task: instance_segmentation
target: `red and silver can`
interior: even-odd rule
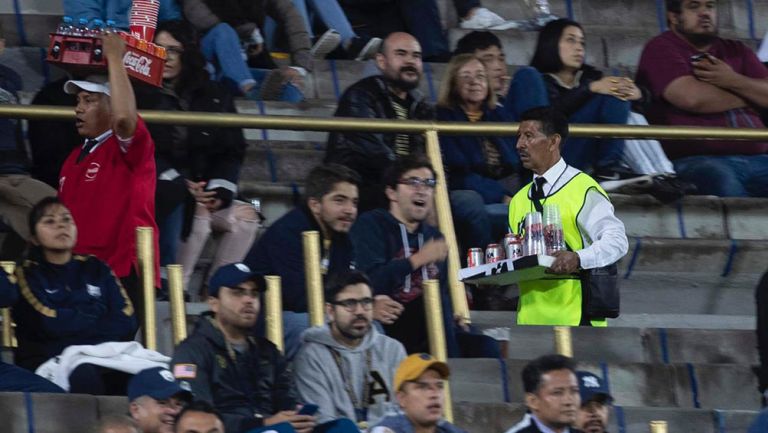
[[[523,257],[522,248],[522,239],[515,234],[511,233],[507,233],[505,236],[504,241],[505,250],[507,259],[515,259]]]
[[[493,263],[498,262],[504,260],[504,251],[501,245],[497,244],[489,244],[486,249],[485,254],[485,263]]]
[[[467,267],[475,267],[484,264],[484,254],[482,248],[469,248],[467,255]]]

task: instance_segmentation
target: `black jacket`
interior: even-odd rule
[[[506,431],[506,433],[543,433],[540,429],[537,424],[528,412],[521,421],[517,424]],[[569,429],[569,433],[585,433],[580,430],[570,427]]]
[[[343,164],[355,170],[361,176],[363,189],[374,186],[380,189],[383,197],[382,176],[387,167],[396,159],[395,148],[396,133],[350,132],[332,132],[329,137],[325,161]],[[342,117],[395,119],[396,115],[392,105],[391,95],[382,76],[373,76],[358,81],[346,90],[339,101],[335,116]],[[422,99],[418,92],[412,92],[408,118],[412,120],[431,120],[435,118],[435,109]],[[422,134],[410,135],[411,153],[425,153],[425,140]],[[366,198],[361,192],[361,202],[367,202]],[[361,205],[361,210],[367,210],[369,206]]]
[[[212,403],[223,416],[226,432],[239,433],[263,425],[263,419],[283,410],[293,410],[298,401],[294,386],[293,374],[288,364],[274,345],[264,338],[253,336],[249,338],[247,352],[238,355],[214,323],[212,313],[204,313],[201,317],[194,333],[181,343],[176,349],[172,360],[173,370],[178,379],[188,381],[195,398]]]
[[[596,94],[591,91],[589,87],[592,82],[600,80],[603,76],[602,72],[589,65],[584,65],[581,70],[582,74],[578,87],[570,89],[561,86],[553,77],[548,74],[542,74],[543,80],[546,86],[549,99],[551,105],[563,113],[570,117],[592,98]]]

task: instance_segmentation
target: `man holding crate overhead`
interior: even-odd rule
[[[138,298],[136,240],[136,227],[145,226],[154,228],[154,246],[157,251],[157,227],[154,220],[155,166],[153,141],[143,121],[137,114],[134,92],[123,63],[125,44],[116,33],[102,35],[103,47],[108,66],[108,82],[104,77],[92,76],[83,81],[72,80],[65,82],[65,93],[76,95],[77,101],[75,108],[77,131],[84,140],[82,146],[74,149],[62,166],[59,181],[59,198],[69,209],[81,230],[75,250],[78,254],[91,254],[107,262],[123,283],[135,306],[142,305]]]

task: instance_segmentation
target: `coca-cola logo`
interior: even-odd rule
[[[127,51],[123,59],[124,66],[128,69],[145,76],[150,78],[150,68],[152,61],[150,58],[143,56],[138,55],[133,52]]]

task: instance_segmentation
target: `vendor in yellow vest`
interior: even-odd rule
[[[575,274],[582,270],[602,267],[615,263],[628,252],[628,244],[623,223],[614,215],[614,209],[605,191],[590,176],[567,164],[561,156],[561,147],[568,135],[568,123],[564,115],[549,107],[539,107],[523,113],[519,129],[517,148],[523,166],[534,173],[533,181],[521,189],[511,200],[509,208],[509,224],[513,233],[521,234],[526,213],[542,209],[543,204],[557,204],[561,214],[564,238],[569,250],[555,253],[556,259],[548,272],[563,275],[562,279],[528,281],[519,283],[520,295],[518,306],[517,323],[530,325],[607,326],[605,318],[587,317],[583,314],[581,282]]]

